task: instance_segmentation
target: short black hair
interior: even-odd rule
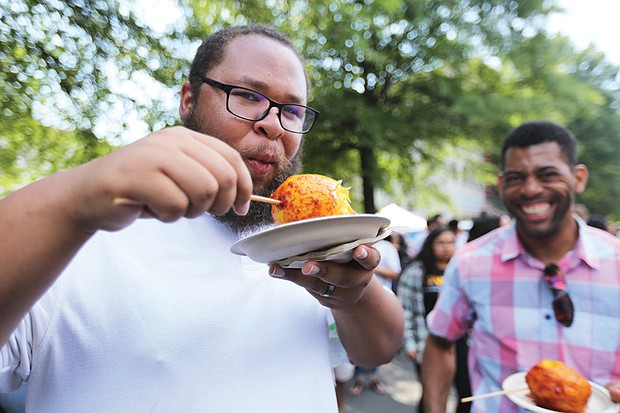
[[[485,215],[477,218],[473,220],[473,224],[469,232],[467,243],[468,242],[472,241],[500,227],[500,217],[493,215]]]
[[[430,226],[436,223],[443,218],[443,215],[439,213],[434,215],[433,215],[428,218],[427,219],[427,226]]]
[[[565,160],[571,169],[577,164],[577,141],[575,135],[568,129],[549,121],[532,121],[524,123],[510,131],[505,138],[502,148],[501,157],[501,168],[505,169],[506,153],[510,147],[516,147],[523,148],[547,142],[556,142],[559,146]]]
[[[590,226],[598,228],[602,230],[607,231],[607,220],[605,216],[601,214],[592,214],[587,223]]]
[[[218,31],[206,37],[198,48],[190,68],[189,80],[193,97],[197,99],[199,95],[203,76],[210,70],[221,62],[228,44],[237,37],[247,35],[260,35],[274,40],[291,49],[299,59],[303,67],[304,63],[303,57],[297,50],[288,36],[273,27],[259,24],[248,24],[250,25],[230,26]],[[309,94],[309,81],[306,73],[306,83],[307,91]]]

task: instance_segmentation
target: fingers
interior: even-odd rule
[[[213,214],[222,214],[227,212],[232,204],[235,211],[239,214],[246,214],[249,207],[250,198],[253,188],[250,174],[238,151],[221,141],[198,133],[194,133],[195,138],[199,141],[213,149],[216,155],[222,158],[216,159],[220,162],[215,162],[210,153],[202,152],[197,157],[200,163],[204,167],[209,167],[209,171],[217,185],[213,185],[212,190],[217,191],[218,196],[214,201],[210,209]]]
[[[605,386],[609,391],[611,399],[616,403],[620,403],[620,381],[614,381],[607,383]]]
[[[206,211],[216,215],[224,214],[232,208],[239,214],[247,214],[252,187],[251,176],[241,156],[237,150],[218,139],[192,131],[183,127],[174,127],[161,130],[109,154],[67,172],[60,179],[67,195],[64,202],[72,213],[77,224],[91,230],[103,229],[116,230],[125,227],[139,217],[153,217],[166,222],[173,221],[182,217],[196,217]]]
[[[249,206],[249,198],[252,192],[252,178],[238,151],[218,139],[179,127],[159,131],[104,158],[100,162],[102,171],[98,175],[107,176],[107,191],[121,197],[135,200],[149,215],[164,221],[171,221],[182,217],[196,217],[205,211],[217,215],[221,215],[229,211],[232,206],[239,214],[246,214]]]
[[[285,269],[275,264],[271,265],[269,272],[272,277],[284,279],[295,283],[304,288],[322,303],[332,308],[343,307],[354,304],[363,294],[373,275],[372,270],[379,264],[380,254],[376,249],[366,246],[359,246],[353,252],[353,260],[345,265],[327,261],[309,261],[304,264],[301,269]]]
[[[195,216],[205,211],[218,215],[226,214],[233,205],[241,213],[245,212],[249,204],[249,198],[252,192],[252,182],[249,172],[237,150],[217,139],[191,131],[189,131],[190,136],[175,147],[173,153],[177,158],[163,164],[161,169],[162,175],[170,179],[172,183],[185,193],[188,201],[187,205],[186,216]]]
[[[379,252],[374,248],[364,245],[360,245],[353,250],[353,259],[363,268],[367,270],[374,270],[379,264],[381,257]]]

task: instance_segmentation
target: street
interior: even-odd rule
[[[421,393],[421,386],[416,373],[412,364],[405,356],[399,353],[391,363],[379,367],[380,375],[385,385],[387,394],[383,395],[378,395],[368,388],[359,396],[353,396],[347,395],[345,402],[345,406],[344,413],[413,413],[417,412],[417,406]],[[449,400],[447,412],[453,412],[457,401],[453,393]]]

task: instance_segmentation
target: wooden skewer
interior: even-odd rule
[[[467,397],[461,399],[460,402],[463,403],[470,402],[475,400],[482,399],[499,396],[508,394],[513,393],[529,390],[529,387],[522,387],[520,388],[516,388],[512,389],[504,390],[488,393]]]
[[[251,195],[250,199],[253,201],[266,203],[274,205],[277,205],[281,203],[281,202],[282,201],[271,198],[261,196],[257,195]]]
[[[141,205],[142,203],[138,201],[129,198],[123,197],[118,197],[114,198],[113,203],[115,205],[132,206],[137,205]]]
[[[116,205],[141,205],[141,202],[129,198],[123,197],[114,198],[113,203]],[[274,199],[266,197],[255,195],[251,195],[250,199],[253,201],[258,202],[268,203],[273,205],[277,205],[281,203],[281,201]]]

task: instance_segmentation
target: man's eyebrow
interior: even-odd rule
[[[534,170],[533,173],[543,172],[551,170],[558,170],[559,168],[555,165],[544,165]],[[528,172],[523,171],[519,169],[510,168],[512,169],[507,169],[502,172],[504,174],[510,173],[517,174],[527,174]]]
[[[524,173],[524,172],[517,170],[511,169],[507,169],[509,170],[505,170],[500,173],[502,176],[511,175],[523,175]]]
[[[266,94],[269,89],[269,85],[265,82],[250,77],[244,76],[239,79],[239,81],[251,88],[256,89],[262,93]],[[288,93],[286,97],[286,101],[278,103],[293,103],[304,102],[304,99],[297,95],[292,93]]]

